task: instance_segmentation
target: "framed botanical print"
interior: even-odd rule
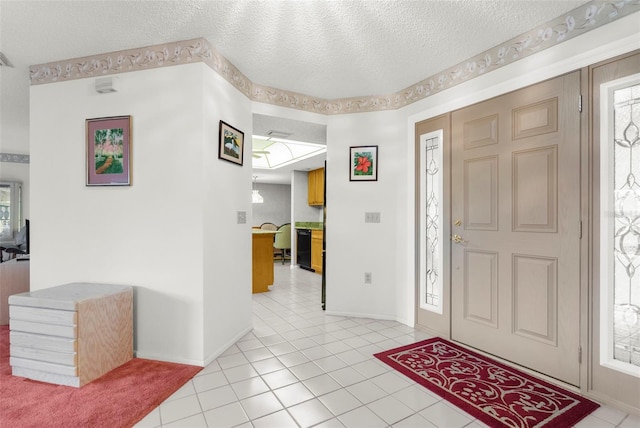
[[[117,116],[91,119],[86,119],[86,186],[131,186],[131,116]]]
[[[350,181],[377,181],[378,159],[378,145],[374,146],[354,146],[350,147]]]

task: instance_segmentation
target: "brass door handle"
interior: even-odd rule
[[[467,241],[463,239],[460,235],[456,234],[453,234],[451,240],[455,243],[459,244],[464,243],[468,242]]]

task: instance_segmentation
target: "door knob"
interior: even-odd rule
[[[454,243],[460,244],[462,243],[466,243],[467,241],[463,239],[460,235],[454,234],[451,239]]]

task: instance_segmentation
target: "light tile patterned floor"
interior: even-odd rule
[[[276,280],[270,292],[253,295],[254,329],[136,425],[137,428],[152,427],[230,427],[255,428],[318,427],[324,428],[427,427],[482,427],[486,425],[378,361],[374,353],[429,338],[427,334],[393,321],[328,316],[321,309],[320,275],[275,263]],[[605,405],[577,424],[580,428],[640,427],[640,419]]]

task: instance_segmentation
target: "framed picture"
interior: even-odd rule
[[[243,161],[244,133],[221,120],[219,126],[219,158],[243,166]]]
[[[377,181],[378,159],[378,146],[352,146],[350,149],[350,181]]]
[[[87,171],[86,186],[131,186],[131,116],[118,116],[90,119],[86,119],[86,167]]]

